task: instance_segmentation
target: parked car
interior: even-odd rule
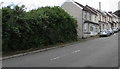
[[[120,31],[120,27],[119,26],[118,31]]]
[[[111,28],[113,29],[114,33],[118,32],[118,28],[116,27]]]
[[[111,36],[110,31],[106,30],[104,30],[100,32],[100,37],[103,36],[110,36],[110,34]]]
[[[115,33],[114,32],[112,29],[107,29],[110,33],[111,35]]]

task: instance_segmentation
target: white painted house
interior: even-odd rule
[[[84,5],[83,12],[83,26],[84,38],[88,37],[95,36],[99,33],[99,27],[98,16],[97,11],[93,8],[87,5],[85,7]]]
[[[98,22],[99,20],[99,25],[100,31],[102,31],[106,29],[108,29],[108,24],[107,20],[108,18],[106,12],[98,10],[97,10],[99,15],[99,19]]]
[[[113,27],[119,27],[119,19],[118,21],[119,17],[111,12],[109,12],[113,17],[112,16]]]
[[[112,19],[113,17],[111,14],[106,12],[107,16],[105,17],[107,17],[108,29],[112,29],[113,25]]]
[[[81,7],[74,2],[75,1],[69,0],[65,2],[64,2],[61,7],[72,16],[76,19],[78,24],[77,31],[78,39],[82,38],[83,36],[83,28],[82,23],[83,25],[82,18],[82,7]]]

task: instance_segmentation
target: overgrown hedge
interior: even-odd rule
[[[59,7],[45,7],[39,8],[35,10],[32,10],[28,12],[24,11],[24,6],[20,7],[17,6],[13,8],[15,9],[9,9],[11,8],[7,7],[2,8],[2,18],[3,36],[2,41],[3,45],[2,46],[3,52],[11,52],[25,50],[33,48],[41,48],[43,46],[51,45],[59,43],[70,42],[68,41],[73,41],[77,40],[77,33],[76,29],[77,25],[77,21],[71,16],[69,14]]]

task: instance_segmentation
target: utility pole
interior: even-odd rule
[[[101,2],[99,2],[99,11],[101,11]]]
[[[99,10],[101,13],[101,2],[99,2]],[[100,22],[101,20],[101,14],[100,16]]]
[[[120,10],[120,0],[118,3],[118,10]]]

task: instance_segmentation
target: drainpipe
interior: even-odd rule
[[[100,32],[102,28],[101,27],[101,23],[102,19],[101,18],[102,14],[100,13],[99,12],[100,20],[99,24]],[[101,13],[101,2],[99,2],[99,10]]]
[[[83,37],[84,33],[83,30],[84,26],[83,28],[84,24],[83,13],[83,8],[82,11],[82,38],[85,38]]]

